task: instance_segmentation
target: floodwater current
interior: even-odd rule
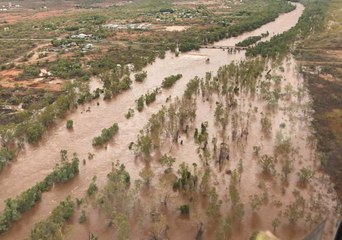
[[[69,182],[55,187],[48,192],[43,193],[41,202],[35,207],[23,215],[22,219],[15,223],[9,231],[0,237],[0,239],[23,239],[28,236],[34,223],[46,218],[57,205],[69,195],[73,197],[83,197],[93,177],[97,175],[97,184],[100,188],[105,184],[107,175],[112,167],[112,162],[119,161],[124,164],[132,179],[138,179],[140,170],[144,167],[144,163],[136,160],[133,152],[128,149],[129,143],[135,141],[138,133],[144,126],[153,113],[158,112],[169,96],[173,98],[182,96],[188,81],[196,76],[204,77],[207,72],[211,72],[215,75],[219,67],[234,62],[245,60],[245,52],[241,51],[231,54],[219,49],[203,49],[182,54],[177,57],[167,52],[165,59],[158,59],[144,69],[147,73],[147,79],[142,83],[134,83],[131,89],[109,101],[98,100],[84,105],[74,110],[66,117],[74,121],[74,128],[71,132],[65,128],[65,120],[59,121],[44,137],[43,141],[37,146],[26,146],[25,150],[20,153],[16,161],[2,172],[0,176],[0,209],[4,209],[4,200],[10,197],[14,197],[43,179],[60,160],[60,150],[65,149],[70,155],[76,152],[81,160],[79,175]],[[276,135],[279,124],[285,123],[293,137],[293,145],[297,147],[299,159],[295,166],[305,166],[305,161],[314,162],[314,152],[306,147],[306,139],[311,135],[309,127],[309,120],[303,121],[301,109],[294,110],[299,104],[304,105],[310,101],[307,95],[301,103],[295,101],[285,104],[272,116],[272,136]],[[252,150],[254,145],[263,145],[264,152],[272,152],[273,144],[271,140],[260,138],[260,113],[250,116],[249,139],[246,144],[247,153],[243,154],[239,151],[232,151],[232,158],[238,159],[242,157],[246,159],[243,176],[243,189],[240,196],[248,202],[249,195],[259,191],[256,185],[259,169],[258,164],[249,159],[253,159]],[[250,36],[259,35],[268,31],[270,35],[266,40],[277,34],[281,34],[295,25],[302,14],[304,9],[303,5],[296,3],[296,9],[292,12],[281,15],[276,20],[265,25],[254,31],[243,34],[239,37],[227,39],[214,44],[218,46],[232,46]],[[70,229],[66,229],[66,239],[87,239],[89,232],[93,232],[102,239],[116,238],[96,211],[89,211],[88,224],[82,225],[75,223]],[[264,208],[265,213],[256,215],[246,210],[244,225],[236,228],[234,239],[247,239],[254,229],[272,229],[271,223],[276,214],[275,207],[273,206],[268,209]],[[135,110],[135,116],[127,120],[124,115],[130,107],[135,109],[135,100],[148,91],[160,86],[163,79],[168,76],[179,73],[183,75],[182,79],[177,82],[172,89],[164,90],[157,96],[157,100],[139,113]],[[118,134],[106,148],[96,149],[92,148],[92,139],[100,134],[102,129],[110,127],[114,122],[118,123],[120,129]],[[198,159],[196,151],[196,145],[193,141],[185,139],[183,148],[172,149],[172,154],[178,159],[182,159],[176,165],[183,161],[190,164]],[[297,73],[295,61],[291,57],[284,65],[284,79],[296,89],[302,88],[304,83],[303,78]],[[171,239],[193,239],[196,232],[196,225],[185,227],[184,218],[170,226],[178,230],[176,234],[171,232]],[[204,121],[208,121],[210,126],[213,126],[213,107],[208,103],[199,102],[196,122],[197,126]],[[288,227],[282,227],[278,233],[286,239],[299,239],[307,232],[306,226],[302,225],[291,232]],[[256,107],[262,109],[266,106],[262,103],[249,99],[241,99],[241,106],[240,113],[247,112]],[[227,177],[216,179],[218,192],[227,191]],[[327,192],[325,188],[318,180],[313,183],[316,191]],[[155,174],[162,173],[162,168],[157,164],[151,164]],[[273,184],[274,199],[281,199],[277,186]],[[97,79],[93,79],[90,85],[93,89],[101,85]],[[295,187],[295,180],[290,180],[288,191],[293,191]],[[140,239],[141,233],[137,230],[132,239]],[[92,160],[88,160],[88,153],[96,154]],[[86,164],[82,166],[82,159],[87,159]],[[236,168],[236,163],[232,163],[231,169]],[[206,63],[206,58],[210,58],[210,64]],[[211,128],[210,133],[214,135],[215,130]],[[296,118],[295,124],[290,123]]]

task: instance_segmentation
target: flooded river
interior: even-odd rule
[[[68,119],[72,119],[74,123],[74,129],[70,131],[66,129],[65,124],[66,120],[60,121],[46,134],[43,141],[37,146],[27,146],[25,150],[21,152],[16,161],[2,172],[0,176],[0,209],[4,209],[4,200],[9,197],[14,197],[43,179],[60,160],[60,150],[65,149],[71,154],[76,152],[81,160],[79,175],[68,183],[58,186],[43,194],[41,202],[33,209],[27,212],[6,234],[2,235],[0,239],[23,239],[28,236],[33,224],[47,217],[53,208],[70,194],[74,197],[82,197],[94,176],[97,176],[97,184],[101,187],[106,181],[106,177],[112,166],[112,162],[119,161],[125,165],[133,180],[139,178],[139,173],[145,164],[135,160],[135,156],[128,148],[129,143],[135,141],[138,133],[144,126],[153,113],[158,112],[169,96],[175,97],[182,96],[187,82],[196,76],[204,77],[207,72],[212,72],[214,76],[219,68],[234,61],[239,62],[245,58],[243,50],[232,55],[218,49],[202,49],[198,51],[188,52],[177,57],[167,52],[165,59],[157,59],[153,64],[146,67],[147,79],[142,83],[134,83],[132,89],[120,95],[109,101],[98,100],[80,107],[69,114]],[[303,108],[308,107],[309,99],[305,90],[300,103],[296,97],[287,102],[281,103],[279,108],[272,116],[272,139],[265,139],[260,136],[260,123],[261,113],[266,106],[262,100],[248,98],[239,100],[241,107],[237,110],[239,114],[250,113],[248,126],[249,136],[243,151],[231,142],[232,159],[245,159],[245,167],[242,177],[241,198],[248,201],[249,195],[260,192],[256,184],[260,170],[252,156],[253,146],[262,145],[264,154],[273,152],[274,140],[279,127],[283,122],[286,126],[284,135],[291,135],[292,143],[296,148],[296,159],[295,168],[305,166],[312,166],[315,161],[314,148],[308,148],[307,141],[311,135],[309,118],[303,114]],[[301,4],[296,4],[297,8],[291,12],[280,16],[273,22],[267,24],[258,29],[235,38],[227,39],[214,44],[220,46],[231,46],[248,37],[267,32],[271,34],[266,40],[291,28],[296,24],[304,9]],[[127,120],[124,115],[130,107],[135,109],[135,100],[148,91],[160,86],[163,79],[173,74],[182,74],[183,78],[177,82],[171,90],[163,90],[155,102],[147,107],[139,114],[136,110],[134,118]],[[76,224],[66,231],[68,239],[87,239],[90,230],[95,233],[102,239],[107,239],[115,236],[100,219],[100,215],[95,211],[89,211],[89,222],[85,225]],[[234,230],[235,239],[247,239],[253,229],[272,229],[271,222],[277,212],[273,206],[269,209],[264,208],[265,213],[257,216],[246,210],[244,226],[246,231]],[[93,149],[92,144],[92,139],[100,134],[102,129],[110,127],[114,122],[118,123],[120,129],[118,134],[106,149]],[[291,84],[292,88],[297,90],[304,87],[304,82],[301,76],[297,73],[295,61],[289,58],[284,65],[284,70],[276,73],[284,76],[285,84]],[[186,161],[190,164],[197,161],[196,144],[191,139],[184,139],[184,148],[172,149],[172,154],[179,160],[178,164],[182,161]],[[197,126],[204,121],[208,121],[210,126],[214,126],[213,119],[213,112],[214,108],[212,103],[199,103],[196,121]],[[303,191],[303,195],[321,191],[326,195],[324,199],[331,209],[335,203],[327,192],[326,186],[321,183],[318,176],[308,191]],[[279,236],[287,236],[283,239],[297,239],[307,232],[306,225],[302,225],[291,232],[285,227],[279,229]],[[179,229],[170,239],[187,239],[188,235],[182,235],[185,231],[196,232],[196,226],[181,226],[184,220],[180,220],[171,227]],[[218,192],[224,192],[227,188],[228,176],[224,176],[217,179]],[[268,186],[274,195],[273,199],[284,200],[281,194],[279,185],[275,184]],[[297,188],[293,177],[286,191],[290,192]],[[86,160],[86,164],[82,166],[82,159],[88,159],[89,152],[95,154],[94,160]],[[162,173],[161,167],[157,164],[152,164],[155,173]],[[236,168],[237,161],[231,161],[230,169]],[[94,78],[91,83],[93,87],[99,85]],[[210,134],[215,136],[215,129],[211,129]],[[256,107],[260,110],[256,113],[251,111]],[[206,58],[210,58],[210,64],[206,63]]]

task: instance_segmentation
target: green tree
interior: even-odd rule
[[[152,170],[150,169],[152,168],[148,168],[146,167],[141,171],[140,170],[139,175],[143,180],[147,186],[149,186],[152,179],[155,176]]]
[[[164,171],[169,172],[172,170],[172,166],[176,160],[175,158],[169,155],[165,154],[161,157],[160,161],[161,165],[166,167],[168,168]]]
[[[73,120],[67,120],[66,127],[68,129],[72,129],[73,127]]]

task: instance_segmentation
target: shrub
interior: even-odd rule
[[[113,138],[113,136],[117,134],[119,129],[118,124],[116,123],[114,123],[111,127],[107,129],[103,129],[100,136],[94,138],[92,142],[92,145],[95,146],[100,146],[106,143]]]
[[[262,37],[260,36],[252,36],[250,37],[249,37],[246,39],[236,44],[236,46],[241,47],[247,47],[253,44],[254,44],[260,40],[261,40]]]
[[[78,222],[81,224],[87,221],[87,217],[85,212],[83,209],[79,218]]]
[[[66,124],[66,128],[68,129],[72,129],[73,127],[73,120],[68,120]]]
[[[178,74],[176,75],[172,75],[168,77],[164,78],[163,82],[162,83],[162,87],[165,88],[171,88],[175,83],[177,81],[182,78],[182,74]]]
[[[146,78],[147,77],[147,73],[148,72],[145,71],[135,74],[135,81],[139,82],[143,82]]]
[[[158,92],[158,89],[154,90],[150,93],[149,91],[146,95],[145,93],[145,101],[146,105],[148,105],[156,100],[156,96]]]
[[[88,196],[92,196],[98,189],[97,185],[96,184],[96,176],[94,176],[92,181],[89,186],[87,190],[87,194]]]
[[[185,93],[184,91],[184,96],[189,99],[191,98],[194,93],[196,93],[199,87],[199,78],[195,78],[191,80],[189,80],[191,81],[187,83]]]
[[[179,208],[180,211],[182,215],[189,215],[189,211],[190,211],[189,205],[188,205],[184,204],[186,205],[181,205]]]
[[[82,67],[80,63],[66,60],[64,59],[59,59],[54,63],[52,64],[51,69],[50,69],[54,76],[56,76],[64,79],[68,79],[78,77],[83,77],[85,76],[85,72],[82,69]]]
[[[274,158],[268,155],[263,155],[259,161],[259,164],[262,168],[264,173],[272,175],[275,175],[276,173],[276,171],[274,163]]]
[[[137,108],[137,109],[140,113],[142,111],[144,107],[144,103],[145,99],[144,95],[143,95],[139,97],[140,98],[136,100]]]
[[[43,134],[44,130],[44,128],[42,124],[38,123],[33,123],[28,126],[26,131],[29,144],[30,143],[37,143],[41,138]]]
[[[12,149],[5,147],[1,147],[0,150],[0,173],[1,171],[7,162],[11,161],[15,157],[16,149]]]
[[[19,76],[18,78],[21,79],[26,79],[38,77],[40,73],[40,69],[38,67],[34,66],[26,66],[23,71]]]
[[[134,116],[134,110],[130,108],[129,109],[128,111],[125,115],[126,119],[129,119]]]
[[[169,172],[171,169],[173,164],[176,160],[175,158],[169,155],[165,154],[161,157],[160,161],[161,165],[167,167],[166,171]]]
[[[297,174],[299,178],[299,182],[304,185],[305,185],[313,178],[314,174],[314,173],[311,169],[307,168],[303,167],[305,168],[300,169],[300,170]]]

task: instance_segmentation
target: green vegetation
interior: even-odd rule
[[[341,82],[342,76],[341,54],[342,38],[342,16],[340,12],[342,5],[341,1],[337,0],[321,1],[317,0],[315,1],[307,1],[307,5],[314,4],[311,8],[314,15],[312,18],[314,22],[312,23],[313,27],[310,32],[309,37],[304,36],[304,40],[298,42],[295,52],[295,56],[301,63],[301,71],[308,83],[308,88],[313,101],[312,106],[314,111],[313,116],[313,126],[315,130],[315,136],[318,141],[317,146],[318,156],[323,170],[328,173],[333,183],[340,183],[342,180],[342,128],[340,123],[342,122],[342,110],[341,106],[342,98],[342,86]],[[335,184],[335,189],[341,202],[342,199],[342,188],[341,184]]]
[[[18,79],[21,80],[34,78],[38,77],[40,73],[40,69],[36,66],[25,66],[22,73],[18,76]]]
[[[13,160],[15,156],[16,152],[16,150],[14,149],[10,149],[6,147],[1,147],[0,150],[0,173],[4,167],[8,162]]]
[[[175,83],[177,81],[182,78],[182,74],[178,74],[176,75],[172,75],[168,77],[165,78],[162,83],[162,88],[171,88]]]
[[[202,17],[210,18],[214,24],[207,29],[203,29],[194,27],[182,32],[172,32],[158,31],[147,34],[140,32],[127,32],[136,36],[136,40],[141,43],[153,43],[144,45],[135,44],[127,41],[128,38],[116,36],[116,32],[103,29],[100,25],[115,19],[135,19],[139,21],[142,12],[147,13],[145,21],[155,22],[157,18],[170,18],[159,10],[162,5],[166,9],[173,8],[169,1],[154,3],[133,5],[116,8],[109,8],[104,11],[85,12],[75,16],[50,17],[46,19],[22,22],[14,24],[10,24],[3,26],[9,29],[1,32],[0,37],[6,41],[2,42],[1,51],[6,52],[2,57],[7,60],[13,59],[27,50],[27,52],[38,45],[28,41],[13,41],[9,39],[14,37],[23,39],[38,38],[52,38],[51,45],[59,53],[56,60],[44,60],[45,56],[53,56],[48,52],[37,52],[43,59],[34,64],[25,65],[24,71],[27,77],[36,76],[39,69],[47,69],[55,77],[66,79],[76,79],[73,83],[66,86],[61,93],[59,98],[49,96],[46,101],[41,101],[42,95],[36,100],[35,108],[13,116],[17,119],[14,125],[7,125],[8,129],[16,131],[15,137],[18,139],[25,135],[30,143],[37,143],[41,138],[44,132],[54,123],[56,119],[65,116],[66,112],[77,104],[82,104],[99,96],[99,91],[93,94],[88,92],[85,87],[86,83],[90,76],[99,76],[104,84],[104,98],[109,99],[130,88],[132,81],[128,76],[130,71],[139,71],[148,64],[153,62],[157,56],[163,57],[166,50],[176,51],[176,42],[180,42],[180,51],[196,50],[200,45],[210,43],[229,36],[235,36],[245,31],[249,31],[275,18],[279,14],[293,9],[292,5],[280,0],[257,1],[247,5],[243,4],[241,8],[249,8],[248,14],[241,14],[238,22],[230,14],[218,15],[203,7],[194,10],[184,8],[174,9],[170,12],[179,19],[188,20],[189,13],[196,18],[199,24],[206,25]],[[88,39],[72,39],[69,34],[78,34],[80,33],[92,33],[92,39],[99,40],[109,38],[127,42],[127,46],[99,42],[100,46],[105,46],[105,51],[99,50],[90,54],[82,52],[82,47],[87,43]],[[2,69],[13,68],[15,64],[4,64]],[[6,115],[6,121],[13,124],[13,120]],[[44,109],[39,117],[35,110]],[[13,98],[18,104],[22,102],[21,97],[17,99]],[[32,52],[25,54],[27,59],[32,56]],[[61,35],[69,36],[61,39]],[[132,65],[132,69],[128,68],[128,64]],[[141,73],[140,77],[144,77],[144,72]],[[53,92],[52,95],[60,95]],[[151,8],[156,10],[151,12]],[[11,47],[15,45],[15,50]]]
[[[108,178],[107,183],[100,195],[99,199],[99,203],[101,207],[104,211],[110,221],[114,223],[113,227],[115,227],[118,233],[118,239],[122,240],[129,239],[129,232],[128,216],[130,208],[132,205],[132,201],[135,195],[134,191],[130,191],[129,187],[130,185],[130,177],[128,173],[125,169],[124,165],[119,166],[113,166],[112,171],[108,174]]]
[[[156,96],[158,93],[159,89],[156,89],[150,92],[147,92],[145,95],[145,102],[147,106],[152,103],[155,102],[156,98]]]
[[[219,239],[230,239],[235,226],[244,218],[246,209],[243,199],[246,195],[239,192],[244,188],[243,163],[246,151],[252,150],[247,140],[254,132],[248,136],[251,122],[261,117],[260,125],[262,130],[260,146],[253,146],[254,157],[265,174],[274,177],[274,184],[279,178],[284,181],[276,193],[288,191],[286,181],[293,170],[293,162],[296,158],[297,150],[292,147],[290,139],[279,134],[293,128],[291,123],[281,124],[277,134],[274,155],[262,155],[270,149],[263,140],[272,133],[272,110],[277,111],[278,103],[283,103],[282,79],[267,74],[266,80],[261,79],[269,65],[263,57],[222,66],[215,77],[208,73],[204,79],[195,78],[188,82],[182,98],[168,98],[166,106],[152,116],[129,147],[136,155],[136,160],[146,164],[139,173],[140,178],[132,184],[124,165],[113,162],[106,186],[102,189],[98,188],[95,176],[85,193],[88,197],[84,198],[86,204],[98,204],[104,214],[109,228],[114,228],[118,240],[130,239],[133,231],[130,227],[132,217],[144,223],[151,234],[148,238],[165,239],[167,235],[169,216],[164,213],[175,210],[175,205],[183,216],[191,215],[202,216],[204,212],[210,219],[204,218],[206,235],[209,223],[211,232]],[[70,36],[66,41],[53,39],[53,47],[61,49],[57,61],[41,63],[36,65],[52,72],[54,76],[67,79],[77,78],[62,94],[71,94],[55,108],[51,103],[56,103],[55,99],[38,115],[33,110],[16,131],[6,131],[2,136],[13,132],[13,137],[4,138],[0,152],[0,168],[13,158],[17,144],[15,137],[26,136],[29,142],[37,143],[46,129],[53,124],[57,117],[63,117],[70,108],[98,98],[103,94],[105,99],[110,99],[129,89],[132,83],[131,76],[138,82],[143,82],[147,74],[141,69],[159,57],[164,58],[166,50],[177,51],[175,42],[179,42],[180,51],[187,51],[229,36],[234,36],[254,28],[293,8],[290,4],[283,0],[243,1],[231,10],[222,9],[219,15],[204,5],[191,9],[171,4],[168,0],[162,2],[163,8],[158,7],[157,0],[143,0],[126,7],[110,7],[102,12],[95,10],[87,15],[80,14],[75,21],[68,20],[61,26],[59,22],[46,22],[47,27],[56,31],[50,35],[65,33],[78,34],[82,32],[93,32],[95,49],[88,53],[79,49],[89,40],[77,41],[75,48],[64,47],[73,42]],[[61,239],[63,226],[72,214],[74,205],[70,200],[71,206],[66,204],[32,230],[31,239]],[[11,225],[6,222],[15,221],[24,209],[30,209],[41,197],[42,188],[49,188],[51,184],[65,181],[70,178],[66,170],[51,179],[47,185],[40,183],[36,191],[25,193],[33,199],[18,210],[21,200],[9,200],[6,216],[0,218],[5,230]],[[164,25],[186,23],[190,28],[182,32],[119,30],[112,31],[100,26],[113,20],[123,22],[150,22]],[[317,205],[314,199],[308,206],[297,194],[295,203],[285,206],[271,224],[275,232],[281,223],[279,218],[286,217],[293,224],[302,218],[309,218],[303,211]],[[255,213],[274,196],[267,193],[270,185],[260,182],[258,186],[264,193],[250,195],[250,206]],[[172,155],[175,151],[181,152],[191,147],[197,142],[196,158],[186,160],[194,164],[181,163],[177,172],[171,172],[176,160]],[[118,124],[103,130],[101,135],[93,139],[93,146],[101,146],[110,141],[119,130]],[[220,134],[212,125],[212,116],[196,117],[197,104],[201,101],[210,108],[210,114],[214,111],[215,123],[220,126]],[[158,93],[157,89],[141,96],[136,102],[138,111],[154,102]],[[90,76],[97,76],[103,83],[103,88],[90,93],[87,84]],[[303,168],[298,174],[301,183],[309,182],[313,175],[313,170]],[[178,74],[164,79],[162,88],[171,88],[182,76]],[[141,185],[148,195],[162,198],[147,202],[141,201]],[[252,45],[262,37],[256,36],[238,44],[245,46]],[[153,172],[156,159],[165,168],[165,172]],[[83,209],[78,220],[82,223],[87,222],[87,214]],[[258,110],[256,102],[266,101],[269,107]],[[202,222],[198,227],[196,239],[202,239]],[[67,163],[67,151],[61,151],[62,164]],[[125,117],[129,120],[134,114],[134,109],[129,109]],[[231,159],[236,163],[225,167],[222,163]],[[300,98],[300,94],[289,90],[288,95]],[[224,193],[221,187],[215,187],[222,182],[227,184]],[[178,199],[168,205],[169,195]],[[67,120],[67,129],[72,128],[72,120]],[[217,166],[218,171],[211,172],[211,166]],[[93,234],[89,233],[89,239],[98,239]],[[117,15],[121,10],[126,10],[125,14]],[[260,181],[269,181],[265,175]],[[37,20],[37,33],[41,25]],[[77,205],[81,205],[83,201],[78,199]],[[232,148],[237,154],[230,155]],[[88,161],[94,156],[89,153]],[[162,190],[155,194],[154,189]],[[13,98],[14,103],[21,100]],[[276,170],[282,170],[278,175]],[[238,169],[231,169],[233,165]]]
[[[289,51],[292,43],[293,43],[301,38],[314,34],[322,29],[323,18],[325,14],[327,7],[327,1],[317,0],[312,1],[303,1],[306,7],[303,14],[300,19],[296,26],[284,33],[273,37],[270,41],[266,42],[262,42],[258,43],[255,47],[248,49],[246,53],[247,56],[254,56],[261,55],[265,57],[270,57],[274,58],[279,55],[282,56],[286,55]]]
[[[134,116],[134,110],[130,108],[126,114],[125,115],[126,119],[129,119]]]
[[[303,185],[305,185],[313,178],[314,174],[314,173],[311,169],[307,168],[303,167],[305,168],[300,169],[300,170],[297,174],[299,178],[299,182]]]
[[[181,213],[181,215],[189,215],[190,211],[190,209],[189,205],[181,205],[179,208],[179,209]]]
[[[167,167],[165,171],[168,172],[170,172],[172,170],[172,166],[176,160],[175,158],[169,155],[165,154],[161,157],[160,161],[161,165]]]
[[[30,209],[36,205],[40,200],[43,192],[47,191],[55,184],[59,183],[63,183],[74,177],[79,171],[79,159],[75,155],[70,162],[63,160],[61,164],[57,164],[52,173],[45,177],[45,179],[37,184],[31,188],[25,191],[13,199],[10,198],[5,201],[6,205],[3,211],[0,216],[0,233],[6,232],[11,226],[14,222],[20,219],[22,214]]]
[[[146,78],[147,76],[147,72],[145,71],[138,73],[134,75],[135,77],[135,81],[139,82],[143,82]]]
[[[34,123],[28,127],[26,131],[27,131],[28,142],[31,143],[37,143],[41,138],[44,132],[44,126],[40,123]]]
[[[145,168],[139,172],[139,175],[142,179],[146,186],[149,186],[152,179],[155,175],[151,169],[152,168]]]
[[[236,46],[241,47],[247,47],[254,44],[263,38],[260,36],[251,36],[253,37],[248,37],[248,38],[236,44]]]
[[[189,99],[190,97],[191,99],[192,95],[196,93],[199,87],[199,79],[197,78],[195,78],[191,80],[187,83],[185,93],[184,91],[184,96]]]
[[[87,220],[87,216],[85,211],[83,210],[82,209],[81,214],[78,221],[80,224],[85,223]]]
[[[97,193],[98,188],[96,184],[96,176],[94,176],[91,183],[90,184],[87,190],[87,194],[88,196],[92,196],[96,191]]]
[[[113,68],[115,69],[110,72],[106,72],[101,74],[101,79],[103,83],[104,91],[105,94],[104,97],[105,100],[110,99],[127,90],[130,89],[132,82],[129,76],[129,72],[128,68],[116,67]]]
[[[69,79],[79,77],[83,77],[85,76],[85,72],[82,69],[82,68],[81,64],[76,61],[69,61],[64,59],[60,59],[51,65],[49,70],[51,71],[53,75],[64,79]]]
[[[137,106],[137,110],[140,112],[142,111],[144,107],[145,97],[144,95],[140,96],[136,101]]]
[[[269,34],[269,32],[265,32],[267,33],[263,33],[259,36],[253,36],[249,37],[246,39],[236,44],[237,47],[249,47],[249,46],[254,44],[261,40],[263,38],[267,37]]]
[[[66,127],[68,129],[72,129],[73,127],[73,120],[67,120]]]
[[[188,165],[183,162],[179,167],[179,169],[177,172],[179,176],[179,178],[174,181],[173,185],[173,189],[176,190],[181,190],[185,192],[189,192],[194,191],[197,185],[198,180],[196,175],[191,173],[191,172]]]
[[[260,158],[259,163],[259,165],[262,167],[263,171],[265,174],[274,175],[276,174],[276,171],[274,162],[274,158],[268,155],[264,155]]]
[[[118,133],[119,129],[119,127],[117,123],[114,123],[111,127],[107,129],[103,129],[100,136],[94,138],[92,142],[92,145],[95,146],[100,146],[108,142]]]
[[[143,135],[139,135],[138,138],[137,144],[136,145],[137,151],[138,151],[144,155],[146,157],[150,156],[150,154],[152,150],[152,141],[151,137]]]
[[[64,227],[65,222],[71,218],[74,212],[74,204],[70,197],[69,197],[64,201],[63,201],[53,210],[51,214],[47,219],[36,224],[35,225],[31,232],[29,239],[31,240],[52,239],[63,239],[62,231],[63,225]]]

